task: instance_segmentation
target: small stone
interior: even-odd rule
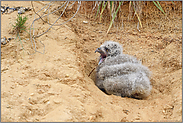
[[[34,120],[39,121],[39,119],[37,118]]]
[[[135,120],[140,120],[140,118],[138,117],[136,117]]]
[[[1,44],[5,45],[6,43],[7,45],[6,38],[6,37],[2,38],[1,39]]]
[[[128,115],[129,111],[127,110],[123,110],[124,113]]]
[[[87,21],[83,21],[84,25],[85,24],[89,23]]]
[[[90,121],[94,119],[93,115],[92,117],[91,115],[89,118]]]
[[[65,77],[69,77],[69,74],[66,74]]]
[[[20,97],[22,94],[23,93],[19,93],[18,96]]]
[[[50,100],[46,99],[42,101],[45,103],[48,103],[49,101]]]
[[[5,68],[0,71],[3,72],[9,69],[7,68]]]
[[[33,96],[34,94],[35,93],[31,93],[30,96]]]
[[[8,12],[9,15],[11,13],[15,11],[11,9],[9,9]]]
[[[52,101],[56,104],[58,104],[62,103],[62,100],[61,99],[55,99]]]
[[[21,8],[18,10],[18,14],[24,14],[25,12],[25,8]]]
[[[43,94],[45,91],[43,89],[39,89],[38,92],[39,94]]]
[[[8,104],[6,107],[7,108],[11,108]]]
[[[55,92],[48,92],[48,94],[53,95],[55,95]]]

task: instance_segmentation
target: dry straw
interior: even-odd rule
[[[52,1],[47,4],[37,11],[35,9],[34,3],[32,0],[31,3],[34,13],[35,11],[34,19],[31,25],[30,30],[30,38],[32,45],[33,50],[34,48],[35,53],[38,52],[44,54],[45,50],[45,46],[44,45],[38,38],[45,34],[51,29],[54,27],[52,26],[60,26],[66,23],[75,17],[78,12],[79,11],[83,1],[77,1],[78,4],[74,4],[77,2],[65,1],[67,2],[62,2],[63,4],[55,10],[51,12],[51,7],[53,7],[55,1]],[[109,32],[112,26],[115,21],[116,17],[118,17],[120,11],[123,6],[124,1],[97,1],[93,2],[94,6],[92,10],[91,10],[92,12],[96,10],[95,19],[99,18],[100,23],[101,22],[105,11],[109,11],[110,17],[110,23],[108,29],[106,33],[110,33]],[[129,3],[129,11],[133,10],[138,20],[138,26],[139,24],[141,28],[143,27],[140,16],[141,16],[142,10],[142,6],[144,2],[145,1],[128,1]],[[59,24],[57,24],[59,19],[63,16],[65,11],[69,8],[77,5],[77,9],[71,18],[70,18],[66,21]],[[41,19],[44,23],[49,25],[49,28],[42,33],[36,35],[35,30],[34,23]],[[49,15],[57,12],[59,11],[62,10],[58,18],[52,23],[49,22]],[[37,48],[36,44],[36,40],[37,40],[42,44],[44,48],[43,52],[38,51]],[[154,5],[163,13],[165,14],[164,10],[163,9],[158,1],[153,1]],[[44,19],[44,17],[47,17],[47,20]],[[139,25],[137,28],[139,29]],[[85,3],[88,4],[88,2]],[[172,3],[174,4],[173,1]],[[70,3],[70,7],[69,5]]]

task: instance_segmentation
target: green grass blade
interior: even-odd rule
[[[114,20],[117,14],[117,12],[118,12],[121,5],[123,1],[121,1],[120,0],[119,5],[112,19],[110,23],[110,25],[107,32],[107,34],[112,26]]]
[[[102,8],[103,10],[104,6],[105,1],[103,1],[102,4]]]
[[[113,1],[110,1],[110,19],[111,21],[112,13],[113,9],[112,11],[113,5]]]
[[[175,5],[175,4],[172,0],[171,2]]]
[[[165,13],[158,0],[157,2],[162,12],[165,14]]]
[[[112,9],[113,1],[110,1],[110,10],[112,14]]]
[[[95,18],[95,20],[99,12],[102,2],[103,1],[101,1],[98,8],[97,13]]]
[[[19,34],[18,33],[19,40],[22,47],[22,49],[24,49],[21,39]]]
[[[107,3],[106,1],[106,3],[103,1],[102,8],[102,10],[100,14],[100,21],[101,23],[102,14],[106,7]],[[104,6],[104,2],[105,4]]]
[[[159,2],[158,1],[154,2],[156,1],[153,1],[154,5],[161,11],[166,15]],[[157,2],[157,3],[156,4],[156,2]]]
[[[102,5],[102,7],[101,16],[103,12],[106,7],[107,3],[107,1],[104,7]],[[104,2],[103,3],[104,5]]]

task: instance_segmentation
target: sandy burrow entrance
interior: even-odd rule
[[[43,121],[52,122],[78,121],[83,122],[89,121],[104,122],[114,121],[118,122],[145,121],[181,121],[182,111],[182,94],[181,79],[182,71],[180,61],[181,63],[181,52],[180,43],[173,42],[167,45],[160,51],[157,47],[164,43],[153,39],[157,37],[148,37],[149,33],[144,32],[143,34],[125,32],[121,33],[121,37],[116,37],[116,34],[105,37],[100,33],[92,31],[93,29],[101,31],[106,29],[104,26],[92,24],[93,25],[88,24],[86,28],[82,22],[84,18],[80,18],[73,21],[67,25],[62,26],[58,31],[52,30],[43,36],[39,38],[46,46],[44,55],[37,53],[33,55],[28,55],[26,51],[22,51],[21,47],[17,47],[18,44],[14,41],[12,41],[6,45],[1,47],[1,121],[6,122],[24,122],[28,121],[33,122]],[[124,45],[124,52],[133,55],[137,55],[138,59],[143,58],[144,64],[149,67],[153,74],[151,81],[153,86],[152,93],[146,100],[139,100],[131,98],[123,98],[112,95],[107,95],[98,89],[94,84],[93,78],[94,72],[91,77],[88,77],[88,73],[97,65],[97,59],[98,55],[93,52],[104,40],[118,40],[115,38],[123,39],[123,41],[118,41]],[[10,28],[6,21],[12,22],[16,15],[16,13],[12,13],[8,15],[2,15],[1,23],[1,36],[11,36],[6,28]],[[30,2],[2,2],[2,4],[30,6]],[[48,26],[40,22],[35,26],[41,31],[45,30]],[[30,17],[29,22],[31,22],[33,12],[31,11],[26,14]],[[30,42],[24,43],[25,48],[30,49]],[[42,45],[37,42],[39,51],[43,50]],[[55,14],[49,17],[53,19],[57,17]],[[137,42],[136,39],[140,36],[142,37]],[[178,34],[178,38],[180,38],[182,34]],[[129,46],[127,41],[131,41]],[[171,37],[176,38],[173,34]],[[165,35],[163,38],[169,37]]]

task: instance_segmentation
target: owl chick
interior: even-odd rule
[[[152,86],[151,88],[149,77],[150,77],[150,73],[149,69],[141,64],[141,62],[134,57],[126,54],[123,54],[123,50],[121,45],[119,43],[111,41],[106,41],[106,42],[102,44],[99,48],[97,48],[95,52],[101,53],[100,54],[98,66],[96,70],[96,79],[95,83],[98,88],[105,91],[108,94],[113,94],[118,96],[127,97],[131,97],[140,99],[145,98],[149,96]]]

